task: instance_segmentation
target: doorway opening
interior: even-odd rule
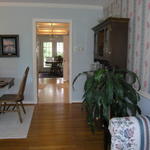
[[[38,77],[37,87],[38,103],[69,103],[69,72],[69,64],[70,62],[69,57],[70,33],[70,24],[66,22],[43,22],[39,21],[41,22],[36,22],[36,36],[37,68],[37,79]]]

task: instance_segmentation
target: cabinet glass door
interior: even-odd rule
[[[104,53],[104,30],[102,30],[98,32],[95,34],[95,45],[94,58],[97,59],[101,59],[99,58],[103,57]]]
[[[110,38],[109,34],[110,34],[109,28],[105,28],[104,37],[105,37],[104,40],[104,57],[108,60],[110,60],[111,55],[110,42],[109,44],[110,40],[109,38]]]

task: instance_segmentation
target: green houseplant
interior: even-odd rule
[[[140,97],[137,91],[138,90],[140,89],[140,85],[137,75],[133,72],[125,70],[118,69],[112,68],[114,69],[103,68],[105,69],[99,69],[95,71],[91,71],[80,73],[77,75],[73,81],[73,87],[79,76],[84,75],[88,76],[87,77],[87,81],[86,79],[84,86],[83,103],[87,112],[87,117],[88,123],[92,129],[95,129],[95,120],[99,120],[100,119],[105,121],[107,125],[108,121],[111,117],[115,117],[128,116],[129,114],[134,115],[138,114],[136,113],[141,113],[140,109],[137,104],[140,99]],[[139,87],[136,91],[133,86],[136,81],[139,86]],[[127,81],[127,76],[128,78],[130,82]]]

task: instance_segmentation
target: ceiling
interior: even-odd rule
[[[0,2],[12,2],[10,3],[14,2],[18,2],[29,3],[29,2],[34,3],[48,3],[63,4],[70,4],[85,5],[97,5],[95,6],[100,5],[102,5],[102,2],[106,0],[41,0],[43,1],[39,0],[0,0]]]
[[[37,22],[36,25],[36,31],[37,35],[68,35],[69,33],[69,24],[67,23],[51,22]]]

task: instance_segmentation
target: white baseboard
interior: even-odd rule
[[[82,103],[83,100],[74,100],[72,101],[70,102],[72,103]]]
[[[37,104],[37,102],[33,101],[28,101],[30,100],[26,101],[23,101],[24,104]]]
[[[27,101],[23,101],[24,104],[36,104],[38,103],[32,100],[31,101],[29,100]],[[75,100],[77,101],[73,100],[75,101],[71,101],[71,103],[82,103],[82,100]]]
[[[37,101],[33,100],[23,100],[23,103],[26,104],[37,104]],[[82,103],[84,101],[80,99],[81,100],[77,99],[79,100],[74,100],[70,101],[70,105],[72,103]]]

